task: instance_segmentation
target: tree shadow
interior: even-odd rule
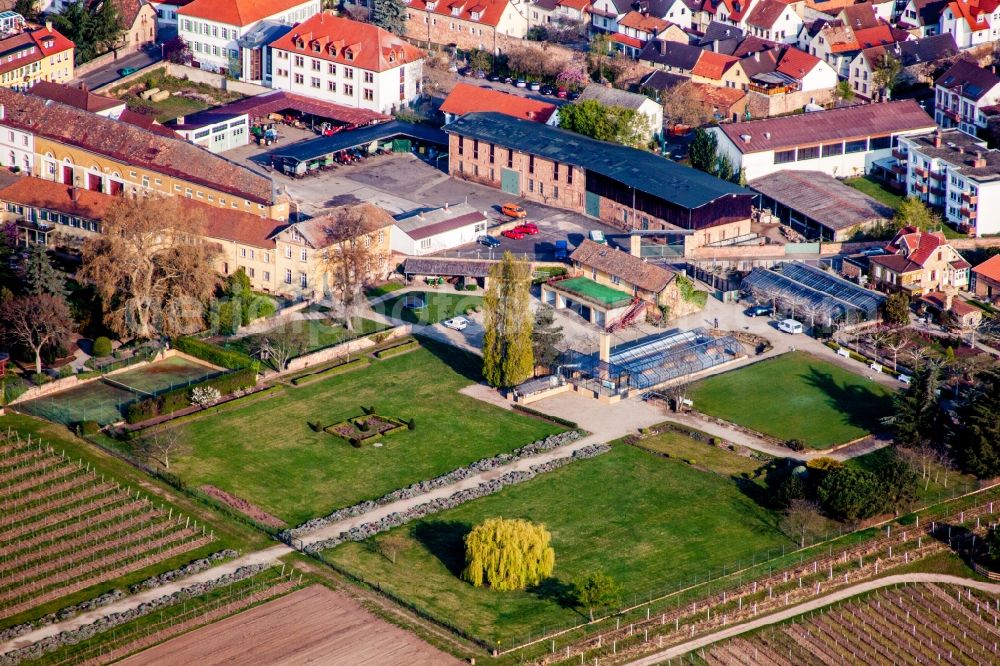
[[[794,469],[803,463],[795,458],[786,457],[772,460],[761,466],[750,475],[741,476],[735,475],[731,477],[738,489],[749,499],[759,506],[769,509],[778,510],[785,508],[779,495],[779,488],[791,474]]]
[[[561,607],[579,610],[577,607],[573,585],[554,577],[550,577],[541,582],[539,585],[529,588],[529,592],[541,599],[551,601],[557,604]]]
[[[482,358],[471,353],[426,336],[418,334],[414,336],[420,341],[421,345],[439,360],[454,371],[475,384],[483,381],[482,370]]]
[[[826,398],[826,404],[844,416],[850,425],[870,431],[877,430],[880,418],[892,414],[891,398],[877,395],[866,386],[839,384],[830,373],[811,367],[803,377],[807,383],[821,391]]]
[[[419,523],[415,526],[412,532],[413,537],[445,566],[456,577],[460,576],[465,566],[465,548],[464,541],[465,537],[471,530],[472,526],[467,523],[455,521],[428,521]]]

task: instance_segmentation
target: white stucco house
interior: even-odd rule
[[[465,202],[454,205],[447,205],[434,210],[414,212],[397,216],[390,238],[391,252],[411,256],[421,256],[452,248],[475,241],[480,236],[486,233],[487,225],[487,217],[482,211],[478,211]]]
[[[289,25],[298,23],[319,12],[321,8],[321,0],[194,0],[176,10],[179,36],[189,45],[192,56],[192,65],[209,71],[228,72],[235,62],[241,62],[238,40],[252,30],[262,21],[268,20]]]

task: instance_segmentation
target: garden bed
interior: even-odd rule
[[[286,526],[285,522],[251,503],[243,499],[211,485],[204,485],[199,488],[204,494],[247,516],[260,524],[271,527],[282,528]]]
[[[383,436],[404,430],[408,428],[408,424],[399,419],[372,414],[367,414],[353,418],[322,428],[326,432],[342,438],[350,442],[353,446],[360,447]]]

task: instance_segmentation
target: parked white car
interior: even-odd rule
[[[460,331],[466,329],[469,324],[469,320],[461,316],[459,316],[443,321],[444,326],[450,329]]]
[[[777,325],[778,329],[789,334],[799,334],[803,332],[803,327],[801,323],[793,319],[783,319]]]

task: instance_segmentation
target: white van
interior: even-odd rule
[[[785,319],[778,322],[777,326],[779,330],[791,334],[798,334],[803,332],[803,327],[801,323],[793,319]]]

